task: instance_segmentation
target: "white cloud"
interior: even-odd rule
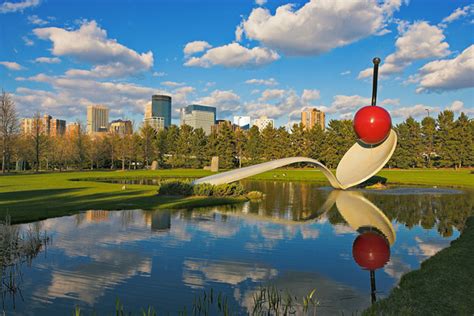
[[[283,98],[287,92],[286,90],[282,89],[267,89],[263,91],[260,98],[259,99],[260,102],[264,102],[272,100],[279,99]]]
[[[152,76],[155,77],[162,77],[166,75],[166,73],[164,72],[153,72]]]
[[[253,9],[248,18],[243,20],[238,28],[242,29],[248,39],[260,41],[264,46],[279,50],[288,55],[315,55],[327,52],[334,48],[344,46],[371,35],[377,34],[384,30],[387,22],[391,17],[394,11],[398,10],[401,5],[402,0],[386,1],[381,4],[374,0],[333,1],[329,0],[311,0],[299,9],[292,4],[283,5],[277,8],[274,15],[267,9],[261,7]]]
[[[4,2],[0,7],[0,13],[2,14],[7,13],[11,13],[20,11],[21,12],[26,9],[32,7],[38,6],[40,4],[40,0],[24,0],[26,1],[14,2]]]
[[[12,70],[16,71],[24,69],[25,68],[16,62],[5,61],[1,61],[0,64],[1,65],[2,65],[10,70]]]
[[[319,90],[312,90],[304,89],[300,97],[293,89],[286,90],[282,89],[267,89],[262,92],[259,99],[251,102],[245,103],[244,108],[244,112],[254,117],[258,117],[264,115],[276,119],[283,117],[292,118],[299,117],[301,110],[306,107],[315,107],[310,102],[319,98]],[[324,107],[318,106],[318,109],[327,109]]]
[[[426,116],[427,112],[428,109],[430,113],[438,112],[440,110],[439,107],[425,106],[427,105],[421,104],[416,104],[416,105],[409,107],[396,108],[396,109],[390,111],[391,116],[395,118],[398,117],[402,118],[415,117],[422,117]]]
[[[30,15],[32,16],[28,16],[28,18],[27,18],[29,23],[32,24],[41,26],[45,25],[49,23],[49,21],[44,20],[39,17],[36,15]]]
[[[280,84],[273,78],[270,78],[268,79],[250,79],[245,81],[246,85],[247,84],[261,85],[272,86]]]
[[[41,63],[56,64],[61,62],[61,60],[59,58],[55,57],[39,57],[35,59],[35,62]]]
[[[465,88],[474,87],[474,79],[473,75],[474,71],[474,45],[471,45],[453,59],[438,60],[430,62],[423,66],[419,71],[419,86],[416,92],[434,91],[439,92],[449,90],[456,90]]]
[[[344,71],[340,73],[340,75],[345,76],[351,74],[351,71],[349,70],[345,71]]]
[[[171,97],[172,95],[173,106],[174,110],[172,114],[173,118],[179,118],[179,109],[191,103],[189,99],[191,95],[195,94],[195,88],[190,86],[184,86],[182,87],[177,88],[172,92]]]
[[[435,58],[443,57],[449,54],[449,44],[445,42],[445,37],[441,28],[431,25],[424,21],[416,22],[410,25],[401,20],[399,27],[400,37],[395,41],[396,51],[385,58],[384,62],[380,67],[379,71],[381,75],[388,75],[401,72],[414,61],[422,59]],[[371,77],[373,72],[373,68],[367,68],[359,73],[358,79]]]
[[[454,100],[451,105],[449,105],[446,109],[454,112],[455,113],[459,113],[463,112],[466,114],[474,114],[474,108],[470,107],[471,108],[467,108],[464,106],[464,102],[463,102],[459,100]]]
[[[45,112],[55,115],[73,118],[84,116],[87,105],[100,103],[109,106],[113,115],[123,115],[124,110],[131,114],[140,114],[144,113],[144,107],[150,99],[152,94],[170,94],[166,91],[129,83],[104,82],[87,79],[81,79],[65,77],[54,77],[43,74],[39,74],[29,78],[22,78],[22,81],[26,80],[45,83],[51,85],[52,91],[30,89],[21,87],[17,88],[14,94],[14,97],[19,109],[27,115],[31,115],[36,111]]]
[[[334,95],[330,110],[327,112],[343,112],[352,111],[361,107],[365,106],[370,105],[371,99],[369,98],[363,97],[359,95]]]
[[[255,3],[260,6],[262,6],[266,4],[267,2],[267,0],[255,0]]]
[[[303,102],[307,102],[319,99],[320,97],[320,91],[318,90],[304,89],[303,92],[302,96],[302,100]]]
[[[221,116],[226,116],[236,112],[240,110],[241,104],[240,97],[235,93],[231,90],[214,90],[210,95],[199,99],[194,103],[211,106],[215,106]]]
[[[462,8],[458,8],[449,15],[442,20],[442,23],[450,23],[460,18],[468,15],[473,13],[474,11],[474,4],[470,4],[470,5],[465,6]]]
[[[213,66],[235,67],[254,66],[261,66],[279,59],[279,55],[274,51],[267,48],[260,47],[248,48],[244,47],[237,43],[233,43],[209,49],[201,57],[192,57],[185,62],[184,66],[194,66],[207,68]]]
[[[34,43],[31,39],[26,36],[23,36],[22,39],[24,42],[26,46],[33,46],[34,44]]]
[[[160,83],[162,84],[160,85],[164,85],[165,86],[174,88],[175,87],[179,87],[185,85],[185,83],[181,82],[165,81]]]
[[[53,43],[52,53],[56,56],[71,56],[82,62],[87,62],[96,66],[90,70],[72,69],[67,72],[67,75],[77,77],[105,78],[110,77],[119,77],[133,74],[150,69],[153,65],[153,53],[150,51],[146,53],[139,54],[135,51],[120,44],[114,39],[107,38],[107,32],[99,27],[95,21],[86,21],[76,30],[68,30],[56,27],[40,28],[33,29],[34,34],[40,39],[49,40]]]
[[[202,52],[212,47],[208,42],[204,41],[194,41],[186,44],[183,51],[186,57],[197,53]]]

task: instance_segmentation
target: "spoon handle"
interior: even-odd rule
[[[373,70],[373,81],[372,98],[371,105],[374,106],[376,105],[377,91],[378,72],[379,65],[381,60],[377,57],[376,56],[373,60],[374,67]]]

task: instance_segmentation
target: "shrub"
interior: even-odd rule
[[[193,190],[193,195],[200,196],[212,196],[213,194],[214,186],[210,184],[204,183],[202,184],[200,184],[194,185]]]
[[[190,181],[176,180],[165,180],[161,182],[160,182],[158,186],[158,194],[163,195],[178,195],[189,196],[193,194],[193,186]]]
[[[237,183],[231,183],[229,184],[223,184],[215,186],[214,185],[214,190],[213,195],[216,196],[220,197],[231,196],[239,196],[244,194],[245,192],[244,188],[239,184]]]
[[[247,193],[247,198],[249,198],[251,200],[258,200],[263,199],[264,195],[262,192],[258,191],[251,191]]]
[[[193,185],[191,181],[187,180],[165,180],[160,182],[158,186],[158,194],[162,195],[203,196],[228,197],[237,196],[241,196],[245,194],[245,191],[241,184],[236,183],[217,185],[218,186],[205,183],[201,184]]]

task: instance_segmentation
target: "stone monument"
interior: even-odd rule
[[[211,162],[211,166],[210,168],[211,172],[218,172],[219,170],[219,157],[217,156],[213,156]]]

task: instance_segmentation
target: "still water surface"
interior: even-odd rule
[[[384,191],[354,191],[339,193],[328,188],[306,183],[246,181],[244,185],[251,190],[259,190],[267,194],[264,200],[234,205],[174,211],[154,211],[132,210],[116,211],[94,210],[75,215],[19,225],[21,231],[42,231],[50,238],[33,260],[19,265],[14,294],[2,285],[2,305],[7,314],[42,315],[71,314],[76,305],[86,312],[109,313],[114,311],[116,297],[121,299],[127,311],[137,311],[152,304],[160,312],[175,314],[186,306],[189,312],[195,296],[205,290],[226,293],[231,305],[242,314],[251,310],[253,295],[259,286],[271,284],[301,297],[316,289],[318,315],[361,311],[370,305],[372,297],[370,273],[355,261],[353,250],[355,240],[369,230],[383,236],[389,250],[388,262],[382,261],[375,271],[376,299],[383,298],[396,285],[403,274],[419,267],[421,262],[449,245],[450,241],[458,237],[465,219],[473,207],[473,194],[459,191],[438,189],[396,188]]]

